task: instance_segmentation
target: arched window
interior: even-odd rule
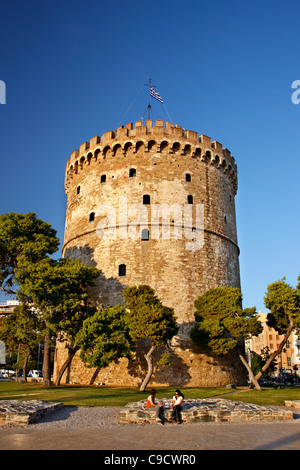
[[[102,175],[101,176],[101,183],[107,182],[106,181],[106,175],[104,174]]]
[[[144,149],[145,147],[143,142],[142,141],[138,141],[140,142],[137,142],[136,147],[136,152],[137,154],[139,150],[144,151]]]
[[[156,142],[152,140],[150,142],[149,140],[148,147],[148,151],[153,150],[151,149],[155,150],[155,148]]]
[[[163,141],[162,143],[161,141],[160,150],[162,152],[164,151],[167,150],[169,145],[167,141]]]
[[[126,276],[126,265],[124,264],[120,264],[119,267],[119,276]]]
[[[177,142],[176,141],[173,145],[173,153],[179,153],[180,149],[180,144]]]
[[[147,229],[143,229],[141,233],[141,240],[146,241],[150,240],[149,239],[149,230]]]
[[[191,176],[188,172],[186,175],[186,182],[191,182]]]
[[[93,222],[95,218],[95,214],[93,211],[91,214],[90,212],[89,219],[90,223],[92,220]]]
[[[189,195],[188,194],[187,199],[188,204],[193,204],[193,196],[191,195]]]
[[[131,168],[129,171],[129,177],[135,177],[136,175],[136,169],[135,168]]]
[[[81,185],[77,186],[77,195],[80,194],[80,186]]]
[[[185,144],[184,153],[185,155],[189,155],[191,152],[191,147],[188,143],[186,146]]]
[[[150,204],[150,195],[143,195],[143,204]]]

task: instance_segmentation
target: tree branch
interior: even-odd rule
[[[255,377],[257,381],[263,376],[264,372],[268,369],[270,365],[277,356],[282,352],[283,348],[287,341],[290,335],[294,328],[294,323],[291,317],[289,316],[290,323],[286,333],[284,337],[277,350],[272,353],[267,361],[260,371]]]

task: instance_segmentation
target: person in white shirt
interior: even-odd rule
[[[181,415],[182,405],[184,397],[182,393],[181,393],[179,389],[177,389],[174,394],[171,406],[172,412],[172,414],[170,420],[171,421],[175,420],[178,424],[182,424],[182,417]]]

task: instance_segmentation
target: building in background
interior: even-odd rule
[[[13,313],[15,307],[21,304],[19,301],[15,300],[8,300],[8,301],[0,303],[0,327],[1,325],[1,320],[3,316],[8,314]]]
[[[250,356],[250,350],[260,355],[264,348],[268,347],[271,353],[277,350],[285,335],[280,335],[274,328],[270,328],[267,324],[267,313],[259,312],[258,317],[263,326],[263,330],[261,334],[252,338],[246,342],[246,348],[249,358]],[[292,332],[281,354],[276,358],[277,364],[277,368],[276,373],[295,373],[300,376],[300,359],[299,352],[300,340],[298,335],[296,332]]]

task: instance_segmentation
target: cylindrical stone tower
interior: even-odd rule
[[[149,119],[144,125],[139,121],[103,134],[101,138],[97,136],[86,142],[73,152],[66,165],[65,188],[68,195],[63,256],[80,259],[86,264],[98,267],[102,272],[93,291],[93,296],[100,308],[123,303],[122,290],[128,286],[146,284],[152,287],[165,306],[174,308],[180,331],[171,344],[172,365],[168,367],[156,366],[152,380],[153,385],[221,386],[230,383],[243,383],[245,376],[243,368],[233,356],[223,358],[204,355],[190,340],[189,331],[194,320],[194,300],[211,287],[225,286],[240,287],[239,260],[234,199],[237,189],[237,171],[235,162],[229,151],[217,142],[204,135],[199,136],[196,132],[188,131],[177,125],[159,120],[154,124]],[[119,365],[113,365],[99,372],[97,382],[103,382],[109,385],[137,385],[143,376],[143,358],[131,363],[124,359]],[[68,381],[78,383],[88,383],[94,371],[85,367],[76,355],[68,372]],[[55,373],[62,362],[66,353],[62,344],[58,343],[56,348]]]

